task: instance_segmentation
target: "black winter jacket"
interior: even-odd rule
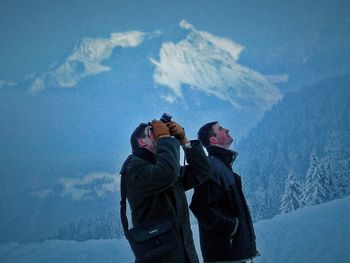
[[[209,159],[213,172],[211,179],[207,181],[195,188],[190,207],[192,211],[197,218],[199,223],[200,244],[204,261],[225,261],[242,260],[255,257],[257,254],[255,240],[255,235],[250,214],[242,189],[242,185],[240,176],[232,171],[231,167],[237,153],[219,147],[211,146],[207,148],[209,155]]]
[[[178,237],[182,245],[177,247],[172,254],[159,259],[155,263],[165,262],[168,263],[198,263],[198,258],[193,241],[192,232],[190,226],[188,205],[187,200],[185,195],[185,191],[198,185],[209,178],[211,173],[211,169],[207,158],[202,147],[198,141],[191,141],[192,148],[186,150],[185,154],[187,163],[183,176],[181,176],[182,172],[182,168],[179,161],[180,155],[179,153],[180,147],[178,140],[169,137],[159,139],[157,145],[157,154],[155,155],[148,150],[142,149],[133,154],[126,168],[127,172],[125,176],[127,189],[127,197],[131,210],[132,220],[134,227],[149,220],[156,220],[160,218],[169,217],[176,218],[178,222]]]

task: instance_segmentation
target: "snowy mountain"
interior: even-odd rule
[[[261,221],[255,224],[257,240],[257,247],[261,255],[253,262],[264,263],[294,262],[299,263],[326,263],[330,262],[347,263],[350,258],[350,239],[348,232],[350,225],[350,197],[341,199],[315,206],[301,209],[294,212],[277,216],[270,220]],[[37,243],[20,244],[15,242],[0,244],[0,261],[8,263],[35,262],[96,262],[105,263],[109,262],[132,263],[134,258],[126,240],[122,239],[116,240],[91,240],[83,242],[54,240]],[[192,225],[197,250],[200,257],[197,225]]]

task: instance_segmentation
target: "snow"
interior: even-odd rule
[[[300,209],[291,213],[278,215],[270,220],[261,221],[255,224],[255,228],[257,239],[257,246],[261,256],[255,259],[254,262],[261,263],[287,262],[310,263],[315,262],[319,263],[328,262],[346,263],[350,261],[350,238],[349,234],[350,224],[350,197],[348,197],[319,205]],[[28,262],[114,262],[129,263],[133,262],[133,256],[126,239],[116,240],[91,240],[83,242],[52,240],[39,243],[31,243],[25,244],[13,243],[0,244],[0,262],[4,263],[17,262],[15,263]],[[194,236],[197,249],[200,257],[197,226],[193,225]]]
[[[309,263],[316,262],[320,263],[325,262],[342,262],[346,263],[350,262],[350,238],[349,234],[350,224],[350,197],[336,200],[319,205],[300,209],[291,213],[276,216],[270,220],[259,221],[255,226],[258,250],[263,255],[254,262],[302,262]]]
[[[133,262],[134,257],[133,256],[126,240],[119,240],[116,239],[112,240],[91,240],[82,242],[74,241],[67,241],[55,240],[45,241],[41,243],[36,243],[22,244],[14,243],[2,244],[0,247],[0,262],[4,263],[17,262],[48,262],[53,263],[72,262],[119,262],[124,263]]]

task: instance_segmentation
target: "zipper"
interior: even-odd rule
[[[230,241],[229,239],[230,247],[230,252],[232,249],[233,238],[231,235],[230,237]]]

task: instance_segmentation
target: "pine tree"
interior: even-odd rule
[[[330,129],[328,135],[325,145],[326,163],[327,177],[329,177],[334,185],[334,193],[332,194],[332,198],[340,198],[346,196],[350,194],[350,150],[349,143],[346,138],[347,138],[347,132],[342,132],[338,130],[334,129]]]
[[[302,183],[301,186],[301,193],[300,204],[300,208],[305,207],[306,203],[305,205],[306,189],[305,191],[306,187],[305,183]]]
[[[288,213],[292,211],[297,210],[300,206],[301,199],[302,195],[301,187],[299,183],[296,179],[294,174],[292,170],[289,170],[288,176],[286,180],[285,181],[285,188],[284,193],[281,200],[281,204],[280,211],[283,213]]]
[[[123,236],[123,232],[121,224],[119,220],[118,221],[119,216],[115,213],[110,213],[107,215],[101,215],[97,217],[86,219],[81,219],[76,223],[71,222],[62,226],[58,227],[58,232],[53,238],[61,240],[72,240],[83,241],[91,239],[107,239],[120,238]]]
[[[336,174],[332,168],[332,161],[330,156],[327,156],[323,164],[323,168],[325,173],[326,184],[326,188],[327,194],[329,200],[333,200],[335,198],[338,191],[337,192],[337,187]]]
[[[324,171],[317,157],[313,152],[310,157],[310,164],[306,176],[306,183],[304,192],[303,203],[305,206],[309,206],[319,204],[328,201],[327,190],[326,191],[327,183]]]

